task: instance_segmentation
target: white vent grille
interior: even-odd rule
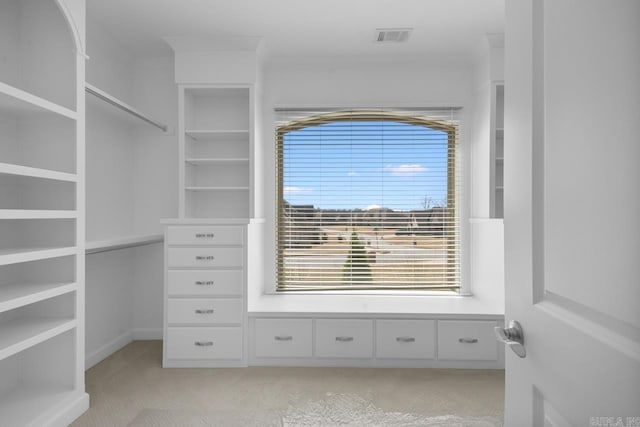
[[[375,30],[375,38],[374,40],[378,43],[395,43],[406,42],[410,35],[413,29],[411,28],[380,28]]]

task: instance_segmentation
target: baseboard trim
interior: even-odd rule
[[[90,403],[90,399],[89,394],[85,392],[81,392],[61,406],[56,408],[55,412],[43,414],[42,417],[35,421],[32,425],[55,427],[64,427],[69,425],[89,409]]]
[[[145,328],[143,329],[134,329],[131,331],[132,335],[132,340],[135,341],[158,340],[163,340],[163,333],[162,328]]]
[[[89,369],[112,354],[119,350],[134,340],[132,331],[127,331],[96,350],[85,357],[85,370]]]

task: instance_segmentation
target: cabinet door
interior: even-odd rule
[[[455,320],[445,321],[438,321],[438,359],[445,360],[497,360],[498,356],[498,345],[494,333],[494,327],[498,326],[497,321],[479,321]]]
[[[238,298],[211,298],[183,299],[169,298],[167,302],[167,320],[168,324],[191,324],[195,325],[218,324],[242,324],[242,301]]]
[[[431,320],[376,320],[376,358],[435,359],[435,321]]]
[[[189,359],[193,360],[216,359],[241,359],[243,354],[242,329],[239,327],[213,327],[209,328],[197,327],[171,327],[167,329],[166,355],[168,359]]]
[[[225,296],[239,296],[243,294],[243,270],[169,270],[167,278],[167,288],[168,296],[212,296],[216,295]]]
[[[168,248],[168,267],[205,268],[228,267],[240,268],[243,264],[243,248],[226,248],[203,247],[199,248]]]
[[[313,338],[312,319],[256,319],[255,326],[256,357],[260,358],[277,357],[287,358],[292,357],[312,357],[312,342]]]
[[[318,319],[316,322],[316,333],[315,340],[317,357],[342,358],[371,358],[373,355],[373,321],[360,319]]]
[[[170,226],[168,229],[168,245],[243,245],[243,239],[242,228],[235,226]]]

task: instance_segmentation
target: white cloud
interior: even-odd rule
[[[392,165],[388,165],[384,168],[392,173],[392,175],[397,176],[414,176],[427,171],[427,168],[419,164],[406,164],[397,166]]]
[[[347,173],[347,176],[357,176],[358,174],[357,172],[351,171]]]
[[[313,192],[313,189],[309,188],[291,187],[285,187],[283,190],[285,195],[310,194],[309,193]]]
[[[363,210],[367,211],[372,210],[376,210],[381,209],[381,206],[376,204],[375,204],[368,206]]]

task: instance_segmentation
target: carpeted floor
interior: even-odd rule
[[[248,427],[276,426],[325,427],[335,426],[348,427],[493,427],[502,425],[504,394],[504,371],[489,370],[330,368],[281,368],[261,367],[213,369],[165,369],[161,367],[162,345],[161,341],[138,341],[128,345],[88,371],[86,376],[87,390],[91,397],[91,407],[72,427],[91,426],[182,427],[199,426]]]

